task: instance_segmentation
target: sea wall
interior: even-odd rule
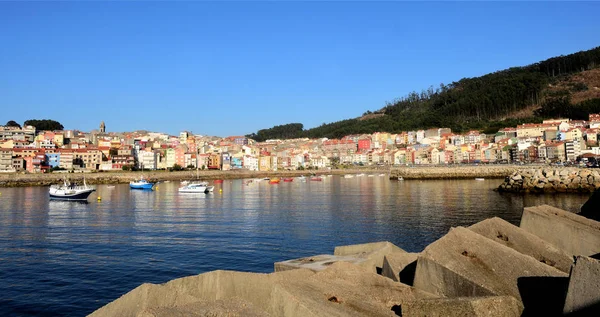
[[[564,167],[562,168],[542,168],[532,169],[532,168],[516,170],[506,177],[503,183],[498,187],[498,191],[504,192],[523,193],[535,193],[592,192],[600,188],[600,171],[596,169],[568,168]]]
[[[275,273],[266,274],[228,271],[214,271],[174,280],[161,285],[144,284],[90,314],[95,317],[112,316],[329,316],[554,316],[567,312],[576,316],[598,316],[600,312],[600,261],[594,258],[600,250],[600,222],[549,206],[526,207],[520,228],[498,218],[488,219],[469,227],[456,227],[418,253],[409,253],[388,242],[379,242],[337,247],[332,255],[320,255],[275,263]],[[574,244],[570,241],[576,232],[586,236]]]
[[[423,180],[426,179],[463,179],[486,178],[504,178],[516,171],[524,169],[531,169],[531,166],[513,165],[451,165],[447,166],[419,166],[392,168],[390,172],[390,179],[399,179],[401,178],[406,180],[415,179]]]

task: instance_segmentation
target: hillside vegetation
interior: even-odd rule
[[[473,78],[465,78],[447,85],[433,86],[420,92],[413,92],[388,104],[380,110],[366,112],[361,118],[351,119],[325,124],[315,128],[304,130],[302,124],[298,123],[282,125],[269,129],[263,129],[247,136],[260,141],[276,138],[317,137],[338,138],[351,134],[370,133],[381,131],[396,133],[408,130],[424,129],[434,127],[449,127],[454,131],[460,132],[474,129],[492,133],[503,127],[516,125],[525,122],[538,122],[547,117],[568,117],[574,119],[587,119],[589,113],[600,112],[600,46],[593,49],[553,58],[523,67],[516,67]]]

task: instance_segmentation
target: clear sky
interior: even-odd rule
[[[108,131],[130,131],[140,129],[177,134],[184,129],[197,134],[224,136],[246,134],[276,125],[298,122],[308,129],[324,123],[360,116],[364,111],[381,109],[385,103],[410,92],[515,66],[525,65],[555,56],[600,46],[600,3],[594,2],[281,2],[0,2],[0,125],[12,120],[22,123],[28,119],[55,119],[68,129],[93,130],[104,120]]]

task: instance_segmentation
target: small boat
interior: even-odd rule
[[[130,188],[133,189],[151,189],[153,188],[155,184],[153,183],[148,181],[142,177],[138,180],[131,181],[130,184]]]
[[[300,180],[302,182],[306,182],[306,177],[303,175],[302,175],[298,177],[297,176],[298,180]]]
[[[404,181],[403,177],[398,177],[398,181]]]
[[[294,179],[292,178],[283,178],[283,181],[286,182],[293,182]]]
[[[356,175],[357,177],[361,177],[365,175],[364,173],[361,173]]]
[[[116,187],[113,185],[109,185],[111,186],[107,186],[107,189],[112,189]]]
[[[369,173],[368,177],[374,177],[376,175],[370,174]]]
[[[386,175],[382,173],[382,174],[377,175],[381,177],[384,176]]]
[[[165,181],[162,182],[164,183],[169,183],[170,181],[169,180],[165,180]]]
[[[343,178],[352,178],[355,176],[351,174],[347,174],[343,176],[345,177]]]
[[[91,193],[95,191],[94,187],[87,186],[84,178],[84,182],[83,186],[78,186],[69,182],[65,179],[62,184],[54,185],[50,186],[49,193],[50,199],[71,200],[77,200],[81,201],[83,200],[87,201],[87,199]]]
[[[198,183],[190,183],[187,185],[179,188],[178,191],[181,193],[205,193],[209,192],[208,187],[208,183],[204,182],[200,182]],[[213,187],[214,189],[214,186],[210,186]]]
[[[475,178],[476,181],[484,181],[484,178]]]
[[[215,184],[222,184],[223,182],[223,180],[221,179],[217,179],[212,182]]]
[[[271,178],[269,181],[270,184],[278,184],[280,183],[280,179],[278,178]]]
[[[189,184],[189,181],[185,180],[183,181],[181,181],[180,184],[185,185]]]
[[[315,177],[311,177],[310,180],[313,181],[322,181],[322,178],[317,176],[313,176]]]
[[[269,177],[265,177],[265,178],[262,179],[264,180],[270,180],[270,178]]]

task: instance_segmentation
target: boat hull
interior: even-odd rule
[[[80,191],[76,193],[70,194],[64,192],[58,191],[54,193],[50,193],[49,195],[51,200],[87,200],[90,194],[94,191],[93,189],[89,189],[89,190]]]
[[[152,189],[154,185],[155,184],[149,183],[147,184],[130,184],[130,188],[133,189]]]

